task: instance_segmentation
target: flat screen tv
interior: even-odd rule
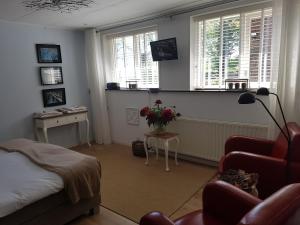
[[[171,39],[167,39],[151,42],[150,43],[153,61],[175,60],[178,59],[177,46],[176,42],[176,38],[169,38]]]

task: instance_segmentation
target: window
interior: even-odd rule
[[[270,87],[271,65],[272,25],[272,8],[264,8],[251,11],[247,11],[235,13],[223,13],[219,16],[215,14],[214,16],[203,18],[200,17],[194,18],[194,46],[192,70],[191,88],[225,88],[225,79],[249,79],[250,84],[250,88],[266,87]]]
[[[116,36],[111,39],[112,43],[112,54],[111,73],[112,77],[107,79],[111,81],[119,82],[121,87],[126,88],[129,82],[137,82],[138,88],[155,88],[159,87],[158,66],[158,62],[153,62],[151,52],[150,41],[157,41],[157,31],[148,31],[120,36]]]

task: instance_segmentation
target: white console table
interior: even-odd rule
[[[53,127],[57,127],[70,124],[76,124],[77,122],[78,126],[80,122],[85,122],[86,124],[86,141],[89,146],[90,146],[89,137],[89,122],[88,118],[87,111],[80,111],[82,112],[72,113],[68,113],[60,115],[50,117],[38,118],[34,118],[35,133],[37,138],[39,141],[43,141],[40,136],[39,134],[39,130],[42,130],[44,139],[44,142],[48,143],[48,136],[47,131],[48,129]],[[78,128],[79,137],[81,137],[80,132],[79,125]]]

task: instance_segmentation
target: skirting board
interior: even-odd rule
[[[205,165],[213,167],[218,167],[218,162],[213,161],[205,159],[204,159],[197,157],[184,154],[180,153],[178,153],[177,157],[182,160],[189,162],[198,164]],[[169,151],[169,157],[175,158],[175,153],[173,151]],[[159,155],[164,156],[165,154],[163,149],[159,149]]]
[[[199,157],[192,156],[180,153],[178,153],[178,159],[180,159],[189,162],[204,165],[215,167],[218,167],[218,162],[213,161],[205,159],[203,159]],[[122,143],[113,141],[114,144],[118,144],[123,145],[130,147],[131,147],[131,145],[127,143]],[[164,151],[163,149],[159,149],[159,155],[165,156],[164,155]],[[173,151],[169,151],[169,157],[175,158],[174,157],[174,153]]]

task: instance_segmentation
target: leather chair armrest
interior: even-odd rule
[[[234,169],[238,170],[239,169],[243,170],[248,173],[258,173],[259,177],[257,187],[259,191],[259,197],[264,199],[282,187],[286,184],[286,160],[282,159],[273,158],[273,157],[259,155],[250,153],[242,152],[232,152],[225,156],[223,163],[223,171],[230,169]]]
[[[237,224],[240,219],[254,207],[261,202],[261,200],[253,196],[230,184],[219,180],[220,181],[215,181],[210,183],[205,186],[203,193],[203,214],[208,214],[213,217],[217,218],[219,220],[224,222],[224,224]]]
[[[300,184],[291,184],[293,185],[286,186],[279,191],[274,194],[257,206],[243,217],[239,224],[240,225],[252,224],[261,225],[265,225],[267,221],[275,225],[289,224],[292,225],[298,225],[300,220]]]
[[[160,212],[150,212],[142,217],[139,224],[142,225],[174,225],[173,221],[172,221],[167,217]]]
[[[255,138],[240,136],[230,136],[232,137],[228,138],[225,144],[225,155],[233,151],[240,151],[257,154],[264,155],[270,155],[272,151],[273,146],[275,142],[270,140],[265,139]]]

